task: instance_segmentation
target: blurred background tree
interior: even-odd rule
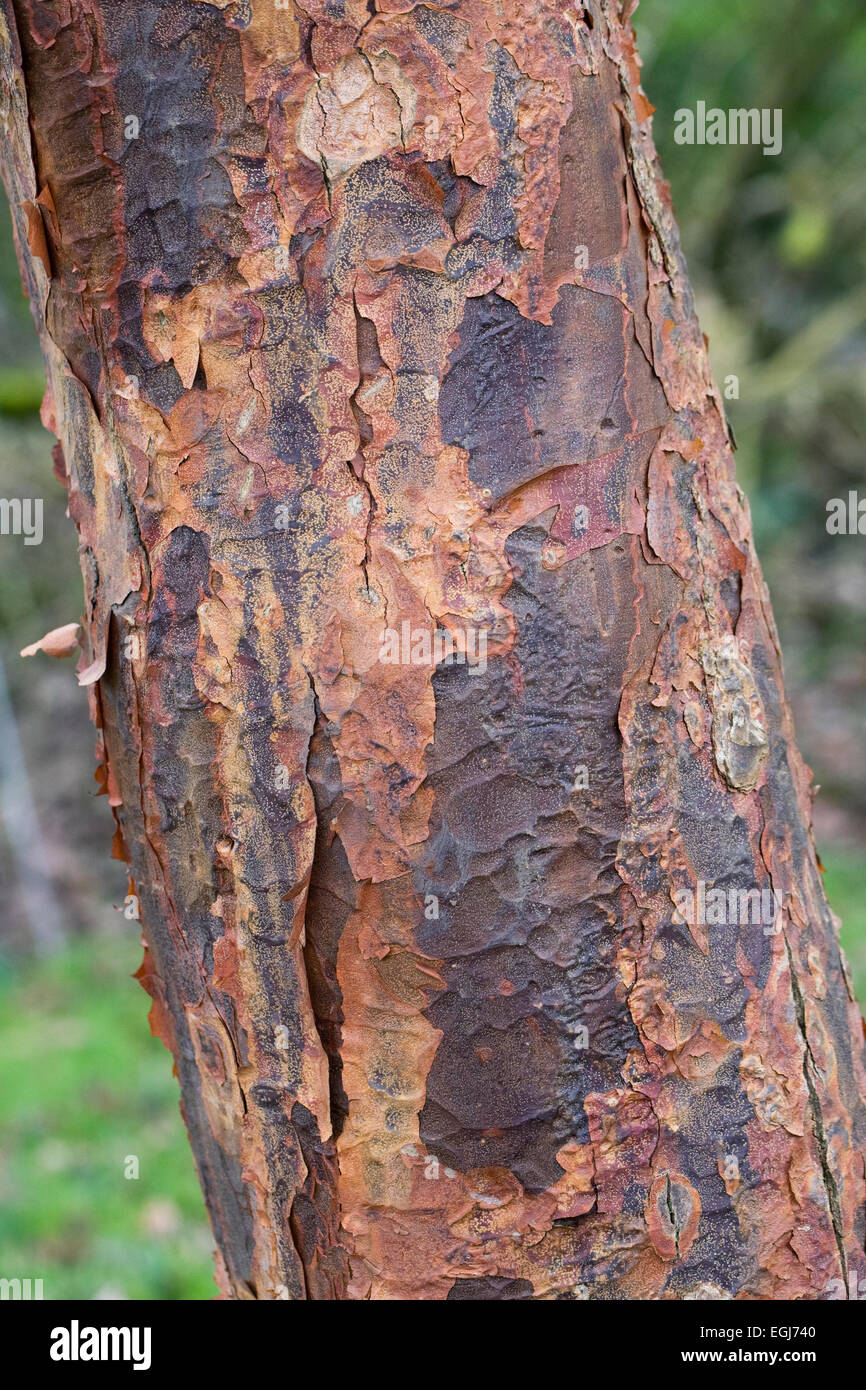
[[[866,497],[866,40],[866,14],[858,0],[783,1],[771,8],[755,0],[644,0],[635,18],[647,92],[656,107],[655,134],[673,197],[717,381],[737,377],[739,395],[725,404],[738,444],[738,476],[751,501],[756,537],[779,625],[799,743],[821,789],[815,804],[816,837],[861,1000],[866,1000],[866,784],[866,537],[827,535],[826,503],[853,490]],[[0,939],[0,1088],[3,1136],[0,1157],[0,1273],[44,1278],[46,1297],[212,1298],[209,1235],[166,1053],[146,1030],[147,999],[127,979],[141,959],[136,925],[124,919],[125,870],[108,856],[113,826],[106,800],[93,795],[93,735],[71,662],[21,661],[18,650],[50,628],[77,619],[82,602],[74,526],[65,517],[65,492],[51,471],[52,440],[38,421],[44,378],[28,306],[22,296],[7,212],[0,228],[0,496],[44,498],[45,535],[41,546],[24,546],[21,537],[0,537],[0,646],[17,727],[0,726],[0,785],[6,787],[6,817],[0,824],[0,869],[4,910]],[[767,158],[758,146],[675,145],[674,112],[702,101],[709,106],[783,108],[783,152]],[[32,869],[56,899],[64,941],[57,949],[37,951],[25,874],[12,851],[19,820],[9,801],[18,732],[41,831]],[[124,1177],[130,1155],[139,1158],[139,1178]]]

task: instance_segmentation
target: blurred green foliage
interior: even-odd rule
[[[740,396],[725,403],[738,443],[738,475],[751,500],[756,538],[773,598],[801,746],[823,788],[815,809],[830,901],[839,915],[860,998],[866,1000],[865,789],[862,774],[866,752],[866,592],[864,538],[827,536],[826,501],[856,488],[866,496],[866,171],[866,12],[860,0],[779,0],[643,0],[635,19],[647,93],[656,106],[655,135],[668,179],[717,380],[736,375]],[[140,960],[136,936],[101,930],[77,936],[61,954],[42,961],[6,950],[0,957],[0,1092],[3,1108],[3,1155],[0,1159],[0,1274],[44,1279],[46,1297],[212,1298],[208,1234],[168,1056],[146,1029],[146,997],[128,978]],[[34,687],[13,654],[22,643],[77,616],[81,603],[73,526],[64,518],[64,491],[51,475],[50,440],[35,419],[43,386],[38,351],[4,216],[0,246],[0,494],[46,497],[46,541],[41,547],[0,552],[0,631],[43,819],[53,840],[72,839],[74,865],[99,856],[77,852],[81,825],[106,850],[96,881],[63,887],[71,918],[103,922],[118,881],[107,858],[108,816],[92,801],[92,761],[84,706],[48,662]],[[783,150],[776,158],[749,146],[677,146],[673,139],[675,111],[703,100],[709,106],[783,108]],[[124,1179],[124,1159],[138,1155],[141,1178]]]
[[[866,787],[860,774],[866,749],[866,583],[862,537],[829,537],[825,526],[827,501],[858,488],[866,494],[866,254],[866,9],[859,0],[816,0],[807,6],[788,0],[769,6],[757,0],[643,0],[635,16],[646,90],[655,106],[654,131],[673,199],[717,382],[734,373],[739,379],[739,399],[725,402],[738,441],[738,477],[750,499],[758,547],[771,590],[791,687],[824,686],[825,714],[806,740],[826,792],[834,785],[861,817],[866,816]],[[725,109],[745,107],[783,109],[783,150],[778,156],[765,156],[758,146],[691,146],[674,144],[674,112],[699,101]],[[837,723],[831,744],[820,724]]]
[[[38,413],[44,392],[45,384],[44,373],[41,368],[21,368],[7,367],[0,375],[0,414],[11,416],[25,416]]]

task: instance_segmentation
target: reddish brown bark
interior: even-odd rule
[[[569,8],[543,0],[461,0],[445,8],[399,0],[315,0],[283,10],[269,1],[3,0],[2,45],[8,92],[5,176],[49,374],[45,420],[59,435],[86,583],[81,672],[100,732],[100,772],[141,902],[153,1027],[172,1048],[227,1295],[240,1298],[819,1298],[836,1296],[864,1271],[862,1031],[811,844],[809,778],[794,746],[773,622],[651,135],[628,15],[612,0]],[[685,910],[682,891],[778,895],[779,919]],[[473,661],[437,660],[424,644],[446,630]]]

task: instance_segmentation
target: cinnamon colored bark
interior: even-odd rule
[[[822,1298],[843,1296],[865,1267],[862,1031],[810,839],[810,779],[794,745],[773,621],[652,138],[628,13],[616,1],[460,0],[444,6],[367,0],[2,0],[7,188],[49,375],[44,419],[59,436],[86,588],[81,671],[99,731],[100,770],[141,905],[153,1026],[172,1049],[227,1296],[247,1299]],[[782,904],[775,919],[704,907],[735,890]],[[446,631],[469,659],[456,661],[431,644]]]

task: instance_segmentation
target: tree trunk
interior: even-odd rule
[[[794,746],[775,629],[651,134],[627,4],[460,0],[444,9],[403,0],[2,0],[7,187],[49,374],[44,420],[59,436],[86,586],[80,671],[99,731],[99,767],[141,908],[152,1025],[173,1051],[226,1296],[247,1299],[842,1298],[865,1271],[862,1030],[811,842],[809,776]]]

